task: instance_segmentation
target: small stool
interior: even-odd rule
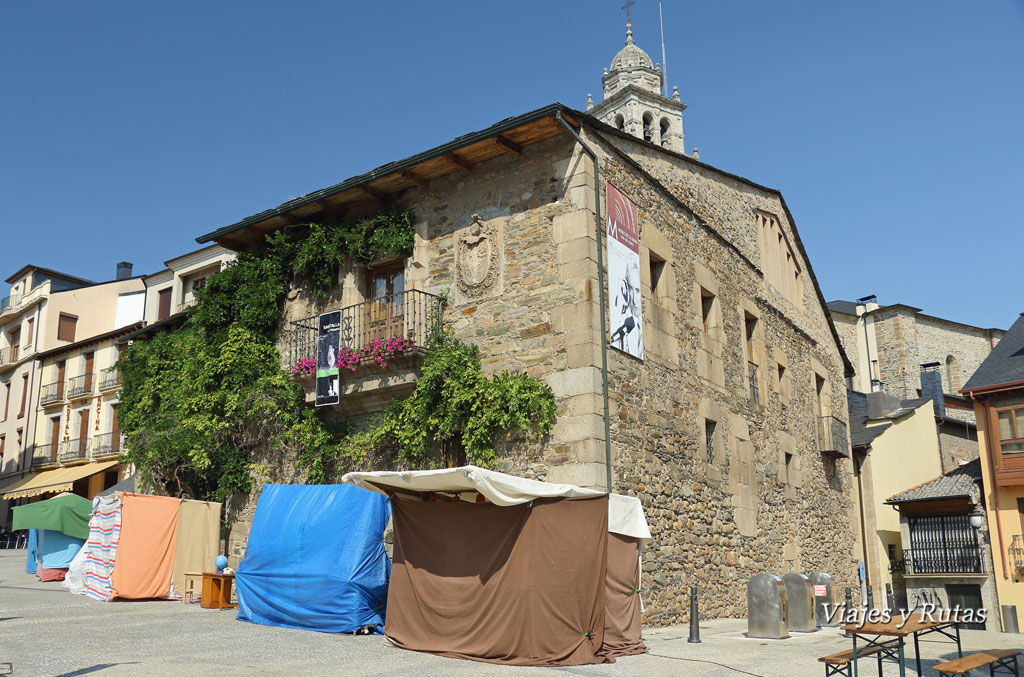
[[[183,584],[182,598],[183,604],[196,601],[195,596],[200,595],[203,576],[203,572],[188,572],[183,574],[184,579]]]

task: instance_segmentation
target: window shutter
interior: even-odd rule
[[[58,320],[57,340],[66,341],[74,342],[76,333],[77,317],[67,314],[61,313]]]

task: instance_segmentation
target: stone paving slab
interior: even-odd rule
[[[42,583],[24,572],[25,551],[0,551],[0,663],[12,663],[15,677],[74,675],[121,676],[244,675],[449,676],[489,676],[514,677],[556,673],[586,677],[612,677],[622,675],[685,676],[754,675],[758,677],[788,677],[824,674],[817,658],[852,646],[835,627],[815,633],[795,634],[786,640],[747,639],[745,619],[725,619],[701,622],[701,644],[688,644],[688,628],[677,626],[649,629],[644,632],[650,654],[621,658],[615,664],[546,669],[499,666],[445,658],[397,649],[381,636],[357,637],[262,626],[236,621],[234,610],[215,611],[171,601],[103,603],[69,593],[58,583]],[[988,648],[1022,648],[1024,636],[964,630],[963,641],[966,651]],[[927,643],[922,650],[928,666],[956,656],[951,644]],[[109,625],[112,633],[102,641],[90,638],[91,629]],[[874,662],[864,660],[862,675],[877,675]],[[896,675],[895,666],[886,666],[885,675]]]

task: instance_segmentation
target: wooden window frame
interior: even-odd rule
[[[57,330],[57,341],[65,341],[74,342],[77,331],[77,322],[79,318],[77,315],[61,312],[58,317]],[[67,339],[66,333],[62,334],[63,324],[67,320],[72,321],[71,337]]]
[[[22,396],[21,403],[18,416],[19,419],[24,417],[26,408],[28,389],[28,373],[23,374],[22,382],[23,382]]]
[[[994,439],[999,448],[1000,456],[1007,454],[1013,456],[1024,454],[1024,451],[1003,451],[1003,444],[1024,444],[1024,431],[1018,429],[1017,424],[1017,415],[1011,414],[1010,418],[1010,423],[1015,436],[1003,441],[999,426],[999,414],[1003,412],[1012,412],[1020,410],[1024,410],[1024,405],[1012,405],[1003,407],[993,407],[994,431],[995,432]]]
[[[33,342],[35,317],[27,318],[27,328],[25,340],[23,344],[25,348],[30,348]]]
[[[9,411],[10,396],[11,390],[11,382],[4,383],[5,389],[5,401],[3,413],[3,418],[0,420],[5,421],[7,420]]]

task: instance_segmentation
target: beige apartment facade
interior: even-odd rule
[[[210,276],[220,271],[225,264],[234,259],[235,253],[218,245],[211,245],[165,261],[165,269],[144,277],[146,296],[144,321],[147,326],[167,320],[172,317],[180,317],[184,311],[195,303],[195,291],[203,287]]]
[[[39,356],[79,343],[84,339],[110,332],[114,327],[131,325],[141,320],[145,301],[144,287],[141,278],[130,278],[130,264],[118,264],[118,274],[122,277],[109,282],[97,283],[33,266],[27,266],[10,278],[13,303],[8,302],[0,316],[0,324],[7,356],[16,355],[16,360],[0,364],[0,396],[7,407],[0,429],[3,451],[3,473],[0,477],[0,522],[9,523],[9,510],[13,501],[46,494],[46,480],[55,475],[43,475],[35,461],[40,441],[39,432],[45,418],[45,410],[40,404],[42,393],[53,388],[52,373],[43,367]],[[90,376],[88,359],[78,355],[71,372],[64,371],[72,389],[81,389]],[[53,486],[66,489],[82,477]],[[90,467],[79,470],[87,474]],[[62,385],[62,394],[69,391]]]

